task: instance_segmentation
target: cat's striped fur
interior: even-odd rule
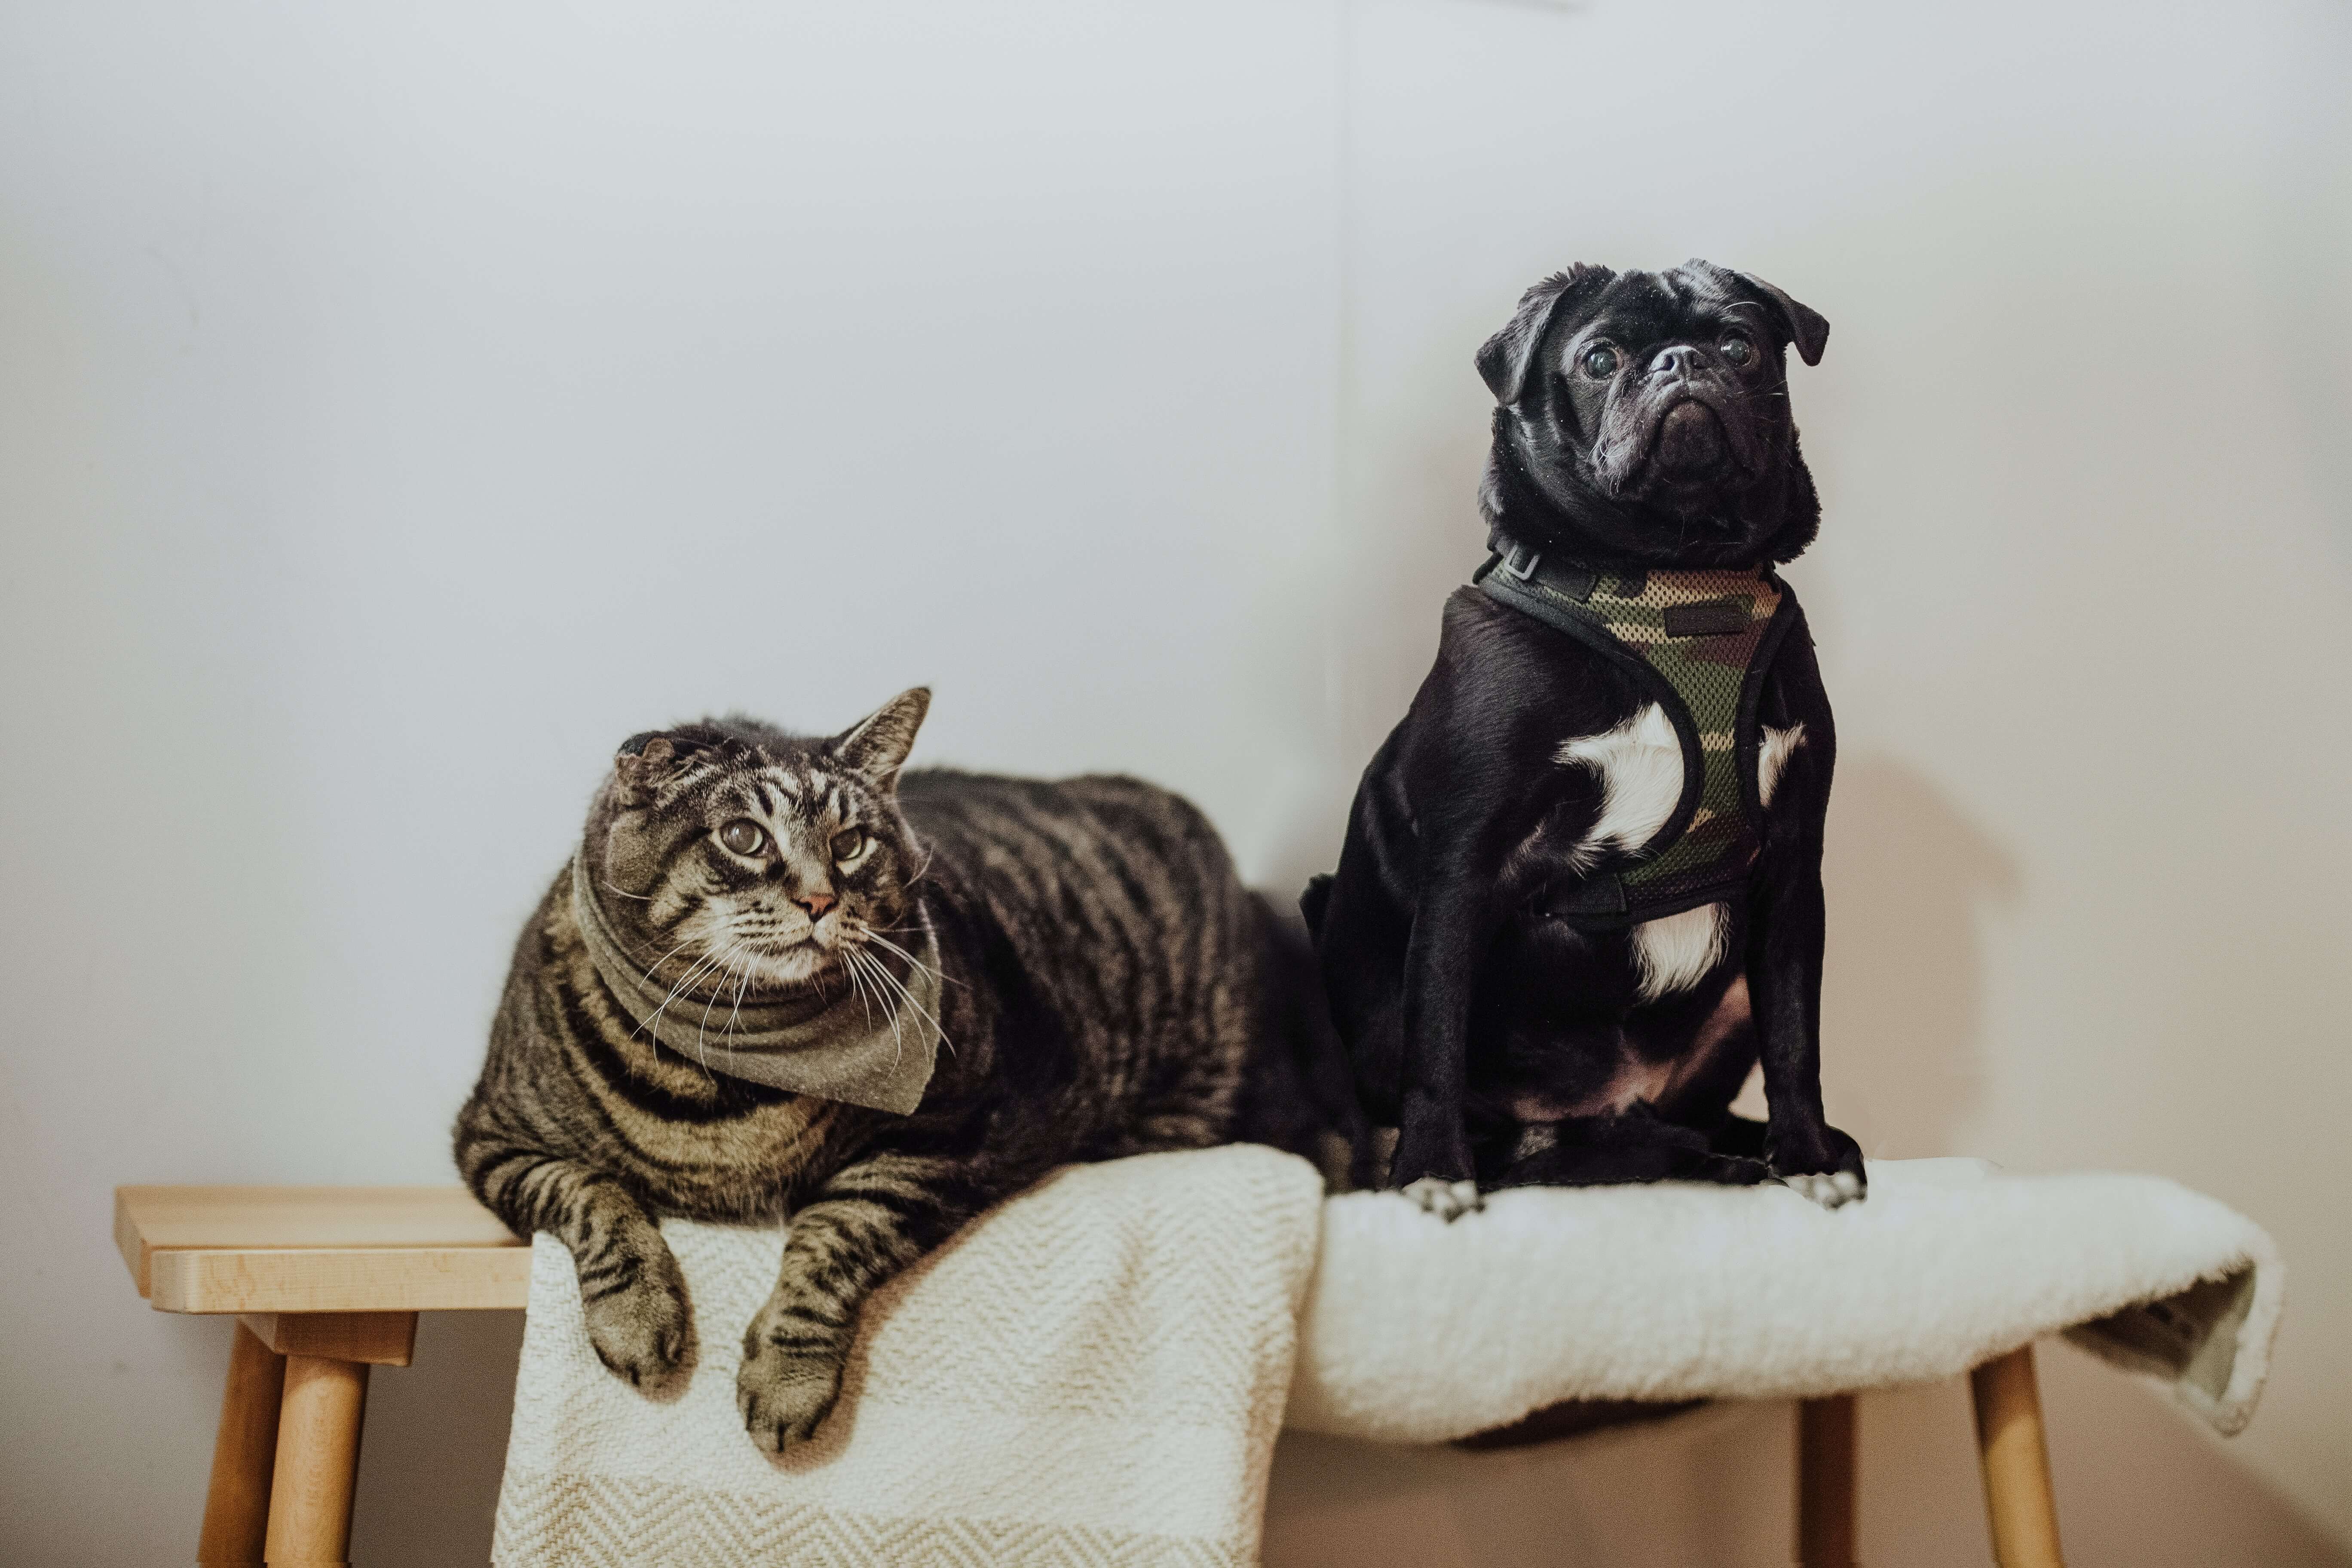
[[[1319,1012],[1303,1021],[1285,972],[1312,986],[1312,965],[1284,962],[1270,911],[1245,892],[1209,823],[1179,796],[1128,778],[1087,777],[1051,783],[942,772],[898,773],[929,700],[917,690],[834,740],[803,739],[745,721],[697,724],[630,742],[594,803],[579,851],[613,918],[661,960],[652,973],[719,1034],[735,998],[793,987],[860,985],[877,1005],[898,998],[876,962],[908,973],[889,943],[926,917],[938,936],[942,1050],[918,1111],[902,1117],[716,1075],[655,1040],[605,984],[583,947],[566,876],[559,878],[520,939],[481,1079],[457,1122],[457,1158],[467,1185],[519,1234],[552,1231],[575,1256],[591,1338],[607,1366],[640,1387],[667,1384],[689,1363],[694,1331],[678,1270],[655,1225],[657,1216],[793,1221],[776,1291],[746,1331],[738,1400],[753,1439],[772,1450],[806,1436],[832,1405],[861,1301],[877,1284],[937,1246],[983,1208],[1067,1161],[1205,1145],[1235,1136],[1245,1075],[1297,1085],[1293,1046],[1337,1066]],[[1256,1120],[1295,1134],[1312,1120],[1291,1092]],[[735,855],[720,834],[749,843],[746,820],[765,838],[765,857]]]

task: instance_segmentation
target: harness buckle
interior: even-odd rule
[[[1501,561],[1502,569],[1522,584],[1532,580],[1540,563],[1541,552],[1529,549],[1514,541]],[[1521,556],[1525,556],[1525,565],[1520,564]]]

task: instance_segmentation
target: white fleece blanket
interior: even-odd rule
[[[1948,1377],[2053,1331],[2154,1382],[2224,1434],[2248,1421],[2265,1377],[2284,1277],[2270,1237],[2225,1205],[2156,1176],[2113,1174],[2010,1175],[1975,1159],[1871,1162],[1868,1199],[1827,1212],[1784,1187],[1730,1188],[1684,1184],[1502,1192],[1449,1226],[1389,1194],[1350,1194],[1327,1202],[1318,1272],[1306,1309],[1287,1424],[1307,1429],[1391,1442],[1440,1442],[1494,1428],[1561,1401],[1808,1396]]]
[[[1564,1400],[1801,1396],[1945,1377],[2056,1330],[2159,1385],[2224,1433],[2244,1426],[2265,1378],[2284,1278],[2270,1237],[2225,1206],[2158,1177],[2095,1174],[2012,1176],[1968,1160],[1873,1163],[1868,1200],[1829,1213],[1786,1189],[1680,1185],[1505,1192],[1450,1226],[1391,1193],[1321,1198],[1307,1163],[1264,1149],[1232,1148],[1072,1168],[1009,1204],[880,1296],[866,1313],[839,1410],[802,1454],[772,1463],[742,1434],[732,1400],[739,1332],[772,1286],[782,1233],[666,1224],[696,1300],[702,1362],[677,1404],[653,1405],[604,1371],[585,1342],[572,1261],[549,1237],[537,1239],[529,1321],[493,1560],[499,1568],[623,1564],[1220,1564],[1255,1562],[1271,1444],[1285,1418],[1310,1430],[1388,1441],[1439,1442],[1494,1428]]]
[[[1068,1168],[1012,1202],[877,1295],[866,1310],[839,1405],[805,1448],[772,1461],[745,1436],[734,1403],[741,1331],[772,1288],[784,1233],[668,1222],[662,1227],[685,1272],[697,1318],[700,1359],[681,1398],[653,1404],[602,1368],[585,1338],[573,1260],[550,1236],[537,1237],[525,1342],[492,1560],[499,1567],[665,1564],[665,1568],[747,1568],[750,1564],[1186,1565],[1255,1562],[1268,1466],[1295,1357],[1297,1312],[1313,1266],[1322,1182],[1306,1163],[1265,1148],[1235,1147]]]

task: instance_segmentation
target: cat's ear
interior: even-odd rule
[[[906,690],[834,741],[831,749],[840,761],[885,790],[893,788],[929,706],[930,689],[925,686]]]
[[[623,742],[614,758],[614,777],[625,798],[635,799],[650,792],[666,776],[675,770],[680,759],[681,748],[674,738],[661,731],[645,731],[632,736]]]

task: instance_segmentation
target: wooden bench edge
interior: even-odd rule
[[[315,1252],[362,1248],[424,1250],[468,1248],[528,1249],[527,1242],[513,1237],[458,1184],[387,1186],[322,1186],[197,1184],[122,1184],[113,1187],[112,1229],[115,1244],[141,1297],[152,1300],[155,1257],[178,1250],[256,1251],[278,1248]],[[301,1237],[304,1229],[334,1231],[334,1211],[344,1203],[358,1205],[362,1222],[377,1218],[386,1203],[464,1211],[406,1226],[407,1237],[323,1236],[314,1240]],[[203,1199],[226,1205],[234,1214],[221,1228],[249,1233],[206,1237]],[[191,1225],[191,1197],[198,1222]],[[360,1231],[383,1227],[362,1223]]]
[[[531,1249],[514,1246],[411,1248],[160,1249],[151,1254],[151,1303],[156,1310],[199,1314],[522,1310],[528,1303]]]

